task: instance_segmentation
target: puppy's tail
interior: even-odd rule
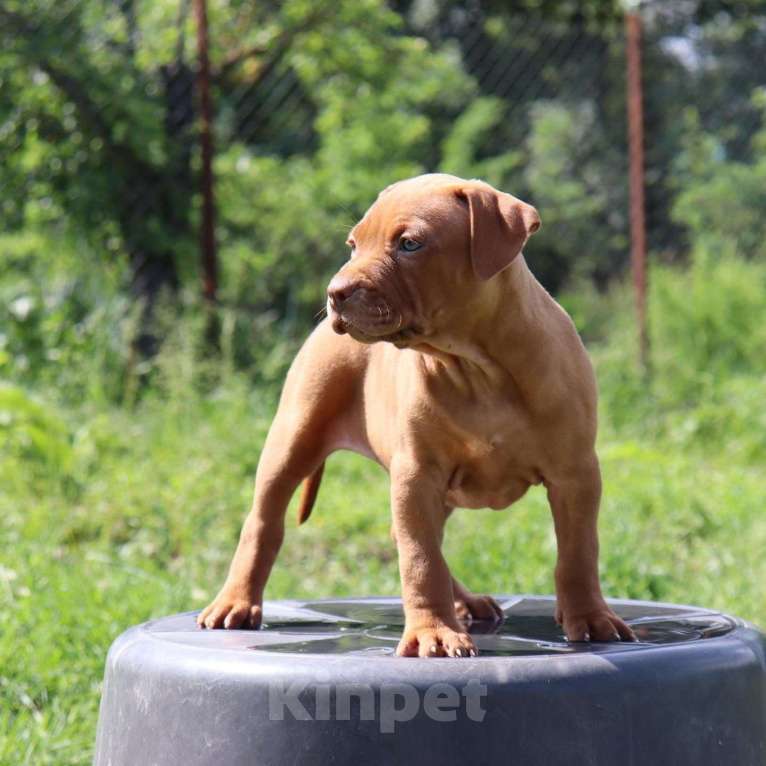
[[[301,525],[309,518],[317,496],[325,465],[323,461],[316,470],[303,481],[302,489],[298,511],[298,524]]]

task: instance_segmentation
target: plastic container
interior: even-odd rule
[[[475,622],[471,630],[481,654],[475,658],[400,658],[393,656],[403,622],[400,600],[387,598],[266,602],[261,631],[198,630],[192,613],[169,616],[130,629],[114,642],[107,659],[95,757],[96,766],[176,766],[320,764],[440,764],[510,764],[521,766],[716,766],[766,766],[766,638],[752,626],[736,618],[696,607],[629,601],[609,602],[635,629],[639,643],[567,644],[553,618],[554,600],[548,597],[499,597],[507,618],[501,626]]]

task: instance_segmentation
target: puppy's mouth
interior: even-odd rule
[[[399,314],[395,322],[367,321],[368,317],[352,317],[344,312],[338,313],[332,307],[328,307],[328,312],[333,330],[339,334],[348,334],[357,341],[368,344],[384,341],[390,342],[400,348],[407,347],[418,334],[417,328],[411,326],[403,326],[403,318]]]
[[[392,333],[371,336],[360,330],[352,326],[348,327],[347,331],[349,335],[359,342],[370,344],[378,342],[390,342],[398,348],[405,348],[411,345],[414,340],[418,335],[417,331],[413,328],[404,328]]]

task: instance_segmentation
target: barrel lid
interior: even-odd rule
[[[260,630],[209,631],[197,628],[195,620],[196,612],[166,617],[147,623],[143,627],[153,638],[189,645],[236,651],[280,653],[285,654],[379,656],[393,655],[403,630],[404,620],[401,602],[398,598],[374,597],[303,601],[267,601],[264,605],[264,620]],[[482,657],[546,655],[562,655],[635,651],[658,645],[687,644],[727,635],[743,623],[733,617],[698,607],[640,601],[610,600],[610,605],[633,629],[638,639],[636,643],[616,642],[568,643],[554,619],[555,599],[549,596],[496,596],[505,614],[504,622],[475,621],[468,627]]]

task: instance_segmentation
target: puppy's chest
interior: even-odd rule
[[[450,478],[447,499],[450,505],[469,508],[488,507],[501,510],[521,498],[530,485],[541,483],[542,478],[537,466],[535,437],[523,414],[507,406],[475,414],[472,420],[453,419],[451,432],[453,452],[457,464]]]

